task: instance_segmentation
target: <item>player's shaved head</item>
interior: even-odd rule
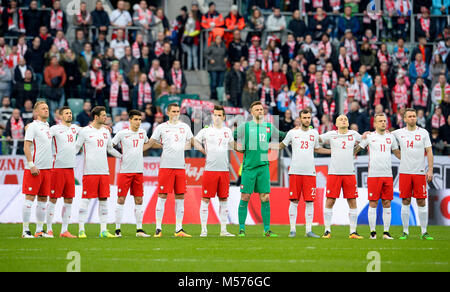
[[[383,113],[376,113],[374,117],[374,122],[375,128],[377,132],[383,133],[386,131],[387,123],[387,119],[385,114]]]
[[[348,119],[346,115],[341,115],[337,117],[336,122],[336,126],[339,128],[348,128],[349,124]]]

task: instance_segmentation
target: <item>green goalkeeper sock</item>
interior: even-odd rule
[[[238,212],[239,222],[240,230],[245,230],[245,222],[247,217],[247,213],[248,201],[245,201],[241,200],[239,205]]]
[[[264,232],[266,232],[270,230],[270,201],[265,201],[267,202],[261,202],[261,213],[263,221],[264,228]]]

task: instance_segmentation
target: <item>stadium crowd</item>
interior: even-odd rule
[[[97,1],[95,10],[88,12],[86,2],[81,2],[80,11],[72,16],[65,15],[59,0],[2,0],[0,10],[0,124],[1,154],[11,153],[13,140],[23,140],[25,126],[33,120],[33,105],[39,99],[47,99],[52,114],[50,124],[59,124],[58,110],[70,99],[83,99],[83,110],[76,115],[76,123],[84,127],[90,122],[90,109],[97,105],[106,105],[110,115],[107,123],[115,133],[128,126],[128,110],[136,109],[142,110],[143,126],[150,136],[155,127],[167,119],[166,113],[154,103],[160,98],[186,94],[186,71],[207,69],[210,79],[211,101],[247,110],[253,101],[260,100],[266,107],[268,120],[280,115],[280,131],[293,129],[299,110],[310,107],[314,115],[313,124],[320,134],[335,128],[334,121],[339,114],[347,114],[352,129],[362,133],[373,129],[373,114],[383,112],[387,115],[390,129],[405,127],[402,114],[407,107],[418,109],[418,124],[430,131],[434,154],[450,154],[450,27],[448,19],[450,0],[415,0],[413,7],[408,0],[382,0],[384,13],[367,13],[368,0],[312,0],[299,10],[298,1],[266,0],[242,1],[244,14],[240,14],[236,4],[228,15],[222,15],[213,2],[203,6],[194,0],[191,7],[182,7],[177,18],[169,21],[162,8],[150,6],[144,0],[132,7],[127,1],[118,1],[116,9],[108,15],[104,10],[101,1]],[[69,21],[77,27],[74,41],[68,41],[66,35]],[[410,40],[411,12],[415,15],[415,40]],[[376,36],[377,26],[381,27],[380,40]],[[192,114],[192,123],[201,122]],[[200,58],[204,58],[205,68],[201,68]],[[23,153],[20,146],[15,153]],[[129,26],[139,27],[129,31]]]

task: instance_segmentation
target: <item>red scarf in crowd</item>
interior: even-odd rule
[[[89,22],[91,15],[90,13],[86,12],[85,13],[83,18],[83,15],[80,10],[76,15],[78,23],[82,23],[84,20],[86,23]]]
[[[337,86],[338,78],[337,80],[337,75],[335,71],[332,71],[331,76],[332,76],[330,79],[330,73],[328,71],[324,71],[323,75],[323,79],[327,84],[329,88],[333,89]]]
[[[181,89],[182,85],[182,72],[183,71],[179,70],[176,72],[174,68],[171,69],[171,74],[173,82],[175,85],[177,89]]]
[[[257,48],[253,45],[251,45],[248,51],[248,55],[249,65],[252,66],[255,62],[257,60],[262,60],[263,58],[263,53],[261,47],[258,46]]]
[[[339,55],[339,61],[341,73],[343,72],[344,68],[348,68],[350,73],[352,73],[351,60],[349,56],[347,54],[344,61],[344,57],[341,56],[343,55]]]
[[[422,30],[429,33],[430,25],[430,19],[428,18],[429,19],[424,19],[422,16],[420,19],[420,22]]]
[[[296,108],[298,112],[302,111],[302,110],[307,108],[307,107],[311,106],[311,101],[308,97],[304,96],[302,96],[296,95]]]
[[[261,63],[261,69],[266,72],[267,72],[267,73],[272,71],[272,60],[269,58],[270,59],[266,60],[263,59]]]
[[[393,109],[395,112],[399,105],[400,106],[406,106],[408,102],[408,96],[406,83],[400,86],[399,84],[396,84],[393,89],[393,93],[395,106]]]
[[[357,101],[361,102],[361,104],[364,108],[366,106],[368,101],[368,96],[367,87],[362,81],[361,84],[359,84],[355,83],[355,94],[354,99]]]
[[[164,49],[162,44],[158,41],[156,41],[155,44],[154,52],[155,52],[156,57],[158,57],[163,53]]]
[[[136,59],[140,58],[141,55],[139,43],[137,41],[133,43],[132,48],[132,53],[133,57],[137,58]]]
[[[423,84],[421,89],[416,83],[415,85],[414,83],[412,92],[413,98],[413,102],[415,106],[417,106],[426,107],[428,98],[428,89],[426,85],[424,84]]]
[[[426,66],[424,62],[422,61],[419,62],[415,61],[415,66],[416,72],[418,77],[422,76],[425,72],[426,70]]]
[[[20,32],[25,33],[26,30],[25,30],[23,14],[21,9],[16,9],[17,12],[19,17],[18,18],[19,24],[18,22],[19,27],[17,28]],[[15,26],[10,8],[8,8],[7,11],[8,15],[9,13],[8,24],[8,30],[10,30]]]
[[[332,101],[330,107],[326,100],[323,100],[322,105],[323,110],[324,114],[332,116],[334,116],[335,112],[336,104],[335,106],[335,101]]]
[[[109,104],[110,107],[117,107],[118,103],[119,88],[119,84],[120,83],[116,82],[111,85],[110,103]],[[125,81],[121,83],[123,84],[120,84],[122,92],[122,100],[125,101],[129,101],[129,88]]]
[[[375,96],[373,105],[374,107],[382,103],[381,102],[381,101],[384,97],[384,91],[382,85],[380,85],[375,87]]]
[[[390,61],[390,57],[388,52],[385,52],[385,53],[380,50],[377,52],[377,56],[380,64],[384,62],[388,63],[389,65]]]
[[[138,88],[138,103],[139,107],[143,107],[143,103],[150,103],[152,102],[151,89],[150,84],[147,82],[144,83],[146,84],[142,84],[140,81]]]
[[[63,11],[60,9],[55,12],[56,11],[52,9],[51,11],[50,26],[51,29],[60,30],[64,29],[63,28]]]
[[[432,117],[432,122],[431,120],[432,128],[440,128],[440,127],[445,125],[445,120],[444,115],[441,114],[439,117],[437,114],[434,114]]]
[[[13,117],[12,116],[10,120],[11,124],[11,137],[14,139],[23,139],[24,137],[24,124],[22,118],[18,117],[20,118],[17,120]]]
[[[158,76],[164,78],[164,72],[162,68],[160,66],[157,70],[157,73],[153,67],[151,67],[148,78],[151,82],[155,82],[157,77]]]
[[[316,102],[320,102],[320,99],[319,86],[315,80],[314,82],[314,90],[315,96],[314,94],[315,100]],[[327,85],[327,84],[323,79],[321,84],[323,96],[325,96],[328,88]]]
[[[58,49],[59,50],[63,49],[64,51],[68,49],[69,47],[67,40],[63,39],[59,40],[60,39],[56,38],[54,39],[54,43]]]
[[[344,45],[347,50],[347,56],[351,56],[353,61],[358,61],[359,59],[358,51],[357,50],[356,41],[353,39],[350,40],[346,39],[345,38]]]
[[[265,104],[266,102],[266,88],[264,85],[261,90],[261,95],[260,100],[262,104]],[[275,97],[274,88],[272,87],[270,87],[270,97],[271,103],[275,103]]]
[[[90,73],[91,85],[93,88],[97,88],[99,86],[104,84],[104,79],[103,75],[102,70],[98,69],[97,71],[91,70]]]
[[[330,43],[329,41],[324,44],[325,43],[321,41],[318,46],[318,50],[323,49],[325,53],[325,58],[330,58],[332,52],[332,48]]]

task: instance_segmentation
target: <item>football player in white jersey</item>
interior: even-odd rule
[[[53,166],[52,173],[52,186],[49,201],[47,207],[47,233],[53,237],[52,225],[57,199],[63,197],[64,199],[64,205],[62,211],[62,228],[60,233],[60,237],[71,238],[77,238],[68,232],[68,226],[71,214],[72,201],[75,196],[75,184],[74,169],[76,165],[75,157],[76,157],[75,149],[76,137],[80,129],[79,126],[72,124],[72,112],[70,108],[66,106],[59,109],[59,114],[61,118],[61,124],[50,127],[50,133],[52,137]]]
[[[311,121],[311,112],[308,108],[299,112],[301,126],[290,130],[287,134],[285,138],[280,144],[280,150],[292,144],[292,158],[289,170],[289,187],[290,197],[289,195],[290,204],[289,209],[290,229],[289,237],[296,237],[297,210],[300,197],[303,196],[305,204],[306,237],[319,238],[312,230],[312,224],[314,213],[314,203],[316,191],[316,175],[314,159],[314,153],[327,154],[331,154],[331,150],[319,146],[319,135],[316,130],[310,129]]]
[[[151,147],[156,143],[162,143],[163,149],[158,176],[158,185],[159,191],[158,198],[155,210],[156,228],[155,237],[162,237],[162,228],[161,226],[164,213],[164,207],[168,194],[173,192],[175,196],[176,227],[175,232],[175,237],[192,237],[183,230],[182,226],[182,222],[184,215],[184,195],[186,191],[185,151],[194,145],[194,140],[192,132],[189,126],[185,123],[179,120],[180,114],[180,107],[177,103],[168,104],[167,113],[169,117],[168,121],[157,126],[151,137],[147,147]]]
[[[75,148],[77,154],[82,147],[84,158],[83,185],[82,201],[79,212],[79,238],[87,238],[84,225],[87,219],[90,200],[97,197],[99,201],[99,207],[98,211],[100,222],[100,238],[111,238],[116,237],[107,231],[108,210],[107,199],[110,195],[109,176],[109,169],[107,155],[108,153],[119,159],[123,156],[112,147],[110,132],[104,126],[107,118],[105,106],[97,106],[92,109],[91,114],[93,121],[90,125],[84,128],[79,132],[76,143]]]
[[[47,104],[43,101],[37,101],[34,107],[34,111],[38,118],[26,127],[24,142],[24,153],[27,161],[24,172],[23,181],[22,192],[25,196],[24,204],[22,209],[23,227],[22,238],[34,238],[29,229],[29,224],[32,205],[37,196],[36,219],[37,219],[36,230],[34,237],[50,237],[43,229],[46,211],[47,198],[50,194],[51,188],[51,179],[52,159],[51,144],[52,138],[50,134],[50,129],[47,120],[49,116],[49,109]]]
[[[142,228],[142,224],[144,211],[142,207],[144,190],[143,189],[143,152],[144,144],[148,142],[146,131],[140,128],[142,120],[142,115],[140,111],[136,110],[132,110],[128,113],[130,128],[119,131],[112,140],[113,146],[120,145],[122,152],[122,156],[120,169],[117,180],[118,196],[115,214],[116,220],[116,226],[115,237],[121,237],[121,232],[120,228],[125,200],[129,190],[131,195],[134,197],[135,207],[134,211],[136,220],[136,237],[151,237]]]
[[[400,198],[402,198],[402,204],[401,215],[403,227],[403,234],[399,239],[407,239],[409,236],[409,222],[411,197],[416,198],[418,209],[418,215],[422,232],[421,239],[434,240],[427,232],[428,218],[428,207],[426,203],[427,195],[427,182],[431,182],[433,178],[433,159],[432,146],[428,131],[417,126],[417,117],[415,109],[410,108],[405,110],[404,119],[406,127],[396,130],[392,133],[396,138],[401,150],[401,157],[399,173],[399,182]],[[427,173],[425,172],[425,152],[427,157],[428,167]]]
[[[217,195],[219,199],[219,216],[221,227],[220,236],[235,236],[227,231],[226,227],[228,218],[228,214],[227,199],[229,195],[230,178],[229,173],[229,165],[228,150],[234,148],[234,140],[232,136],[232,130],[224,126],[225,116],[225,111],[222,105],[215,105],[212,116],[213,122],[212,126],[204,128],[198,132],[194,142],[197,150],[203,150],[202,144],[206,152],[206,158],[205,169],[202,180],[202,197],[200,209],[200,215],[202,230],[200,236],[207,237],[207,231],[208,209],[210,198],[214,198]]]
[[[344,198],[347,199],[349,207],[350,234],[349,239],[362,239],[363,237],[358,234],[356,229],[357,225],[357,204],[356,199],[358,196],[358,192],[354,164],[354,148],[357,143],[361,141],[361,136],[358,132],[348,129],[349,125],[348,118],[344,115],[339,115],[336,121],[337,130],[330,131],[319,136],[322,143],[329,143],[331,148],[331,158],[328,172],[326,202],[324,210],[324,216],[325,232],[322,238],[331,238],[331,232],[332,210],[336,200],[340,195],[342,189]]]
[[[370,230],[370,239],[376,239],[376,220],[378,200],[382,199],[383,212],[382,216],[384,227],[383,239],[393,239],[389,232],[391,217],[391,202],[393,199],[393,180],[391,164],[391,151],[399,159],[401,158],[398,144],[394,136],[390,133],[386,133],[387,123],[387,119],[385,113],[377,113],[374,117],[375,132],[364,135],[360,144],[356,146],[354,152],[355,156],[361,150],[367,147],[369,153],[368,176],[367,180],[369,205],[368,214],[368,218]]]

